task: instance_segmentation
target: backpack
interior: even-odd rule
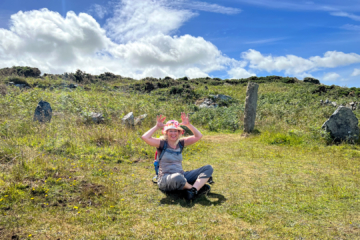
[[[157,183],[157,180],[159,168],[159,163],[163,156],[168,146],[167,141],[166,142],[165,140],[164,145],[161,151],[159,158],[157,160],[158,154],[158,149],[155,153],[154,159],[155,158],[154,162],[154,166],[156,175],[153,177],[152,181],[155,183]],[[182,152],[184,147],[180,140],[179,142],[180,152],[181,154]]]

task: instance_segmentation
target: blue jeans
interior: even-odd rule
[[[207,165],[191,171],[188,171],[183,174],[179,173],[168,174],[164,174],[158,181],[158,185],[160,190],[166,191],[181,190],[185,187],[186,182],[190,184],[194,184],[197,179],[205,178],[209,178],[211,177],[213,173],[213,169],[211,165]]]

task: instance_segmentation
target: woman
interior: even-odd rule
[[[189,116],[184,113],[181,113],[182,125],[188,127],[194,135],[180,139],[184,131],[176,120],[168,121],[164,126],[163,122],[167,117],[157,116],[157,124],[143,135],[142,138],[146,143],[157,148],[158,152],[159,167],[158,182],[159,189],[165,191],[182,190],[186,190],[186,198],[190,200],[194,199],[197,194],[207,194],[210,190],[210,186],[206,184],[211,176],[212,176],[213,170],[212,166],[207,165],[195,170],[184,172],[182,168],[182,157],[180,144],[185,147],[195,143],[201,139],[202,135],[189,121]],[[161,138],[153,138],[152,136],[158,129],[162,129],[163,137]],[[160,153],[164,147],[166,141],[167,145],[161,159],[159,159]]]

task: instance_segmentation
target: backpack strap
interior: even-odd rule
[[[161,160],[164,154],[166,149],[167,149],[167,144],[168,146],[167,141],[164,141],[162,149],[161,146],[161,142],[160,144],[160,148],[159,149],[161,152],[159,156],[159,162]]]
[[[160,148],[159,146],[158,151],[160,151],[159,160],[159,162],[162,158],[168,145],[167,141],[163,141],[163,147],[162,145],[162,141],[160,144]],[[180,153],[182,153],[184,146],[184,140],[180,140],[178,144],[180,148]]]
[[[185,142],[184,144],[184,140],[181,140],[179,141],[180,153],[182,153],[184,146]]]

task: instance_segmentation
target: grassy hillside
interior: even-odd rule
[[[359,89],[311,84],[290,78],[268,77],[250,79],[260,84],[257,116],[255,133],[247,137],[242,136],[244,103],[248,79],[233,80],[207,79],[146,79],[138,81],[117,76],[90,77],[78,73],[77,77],[66,79],[62,76],[48,76],[40,78],[2,77],[0,83],[0,238],[41,239],[273,239],[360,239],[360,155],[358,143],[334,145],[328,135],[321,131],[321,126],[336,109],[331,106],[320,106],[320,100],[330,99],[342,105],[358,99]],[[202,140],[184,150],[184,170],[190,170],[209,163],[215,168],[214,179],[216,183],[207,197],[203,196],[190,203],[176,195],[165,195],[151,182],[154,172],[152,164],[155,149],[146,145],[139,137],[155,124],[156,114],[164,114],[169,119],[180,119],[180,112],[191,112],[191,121],[205,135]],[[55,113],[50,124],[40,124],[32,121],[35,108],[40,100],[49,101]],[[234,100],[221,103],[222,107],[215,109],[200,109],[194,104],[197,99],[205,98],[215,94],[230,95]],[[142,125],[129,130],[120,121],[129,111],[135,115],[148,114]],[[94,124],[86,118],[89,112],[102,112],[105,118],[104,124]],[[32,88],[23,90],[6,83],[25,81]],[[79,88],[71,89],[66,86],[77,83]],[[355,115],[359,118],[360,111],[354,110]]]

